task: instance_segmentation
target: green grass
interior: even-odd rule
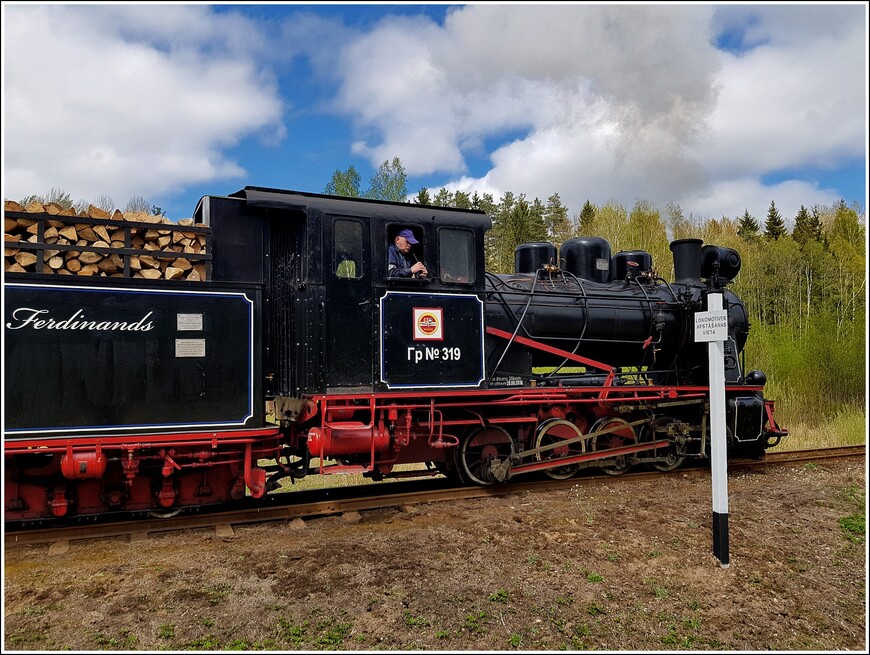
[[[844,499],[854,506],[855,510],[853,514],[839,518],[838,523],[843,531],[847,539],[855,543],[864,544],[866,536],[866,494],[855,485],[850,485],[843,493]]]
[[[774,452],[866,444],[867,430],[867,418],[866,411],[846,408],[840,410],[829,420],[820,424],[810,424],[802,422],[794,424],[787,423],[780,415],[780,404],[778,401],[776,416],[780,426],[789,430],[789,435],[782,439],[779,445],[770,450]]]

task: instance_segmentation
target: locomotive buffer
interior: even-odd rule
[[[724,568],[729,565],[726,433],[725,377],[724,358],[724,343],[728,338],[728,320],[727,311],[723,309],[722,292],[711,292],[707,296],[708,311],[695,313],[695,342],[708,342],[710,413],[711,445],[712,509],[713,513],[713,552]]]

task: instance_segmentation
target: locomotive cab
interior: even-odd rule
[[[215,279],[252,282],[264,285],[264,371],[267,398],[287,398],[305,395],[355,393],[414,388],[475,387],[483,382],[483,301],[484,270],[483,237],[491,222],[484,212],[335,197],[255,187],[248,187],[228,197],[205,197],[200,203],[196,217],[211,226],[215,237]],[[391,277],[388,273],[388,246],[401,231],[408,231],[415,243],[409,256],[425,264],[427,277]]]

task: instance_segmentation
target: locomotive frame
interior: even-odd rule
[[[249,186],[229,196],[205,196],[193,216],[207,236],[208,282],[174,282],[133,279],[128,261],[121,277],[81,278],[40,273],[6,274],[6,383],[4,451],[5,518],[8,522],[121,511],[175,511],[265,495],[285,477],[356,472],[375,478],[445,474],[473,484],[493,484],[538,471],[563,480],[590,466],[617,475],[638,464],[671,471],[688,458],[708,458],[708,389],[704,383],[703,346],[692,343],[689,325],[710,290],[721,291],[739,270],[739,255],[692,239],[672,243],[678,280],[671,284],[656,277],[650,257],[638,250],[609,257],[609,244],[597,238],[564,243],[561,262],[550,244],[528,244],[517,249],[517,273],[497,276],[484,271],[484,239],[491,220],[482,212],[337,197]],[[749,328],[742,302],[725,289],[730,322],[726,382],[729,453],[759,456],[787,434],[774,420],[774,403],[763,396],[764,374],[746,371],[739,359]],[[428,279],[387,277],[387,244],[399,229],[411,229],[420,241],[414,253],[432,273]],[[402,464],[426,464],[426,470],[400,470]],[[50,217],[27,214],[28,219],[45,222]]]

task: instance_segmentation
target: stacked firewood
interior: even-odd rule
[[[74,209],[65,209],[56,203],[42,204],[34,201],[26,207],[7,199],[4,203],[4,271],[11,273],[35,273],[86,276],[103,276],[198,281],[207,280],[207,238],[210,232],[206,225],[189,218],[173,222],[166,218],[143,213],[115,211],[113,215],[93,205],[78,215]]]

